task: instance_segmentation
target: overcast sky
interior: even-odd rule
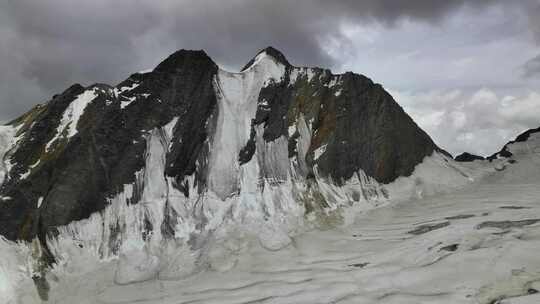
[[[453,154],[465,151],[490,155],[524,129],[540,126],[540,0],[411,0],[405,1],[383,0],[226,0],[109,0],[83,1],[61,0],[2,0],[0,6],[0,122],[12,119],[76,82],[87,85],[97,82],[118,83],[133,72],[153,67],[169,54],[178,49],[204,49],[219,64],[226,69],[237,70],[260,49],[270,45],[280,49],[293,64],[329,67],[335,72],[352,71],[363,74],[382,84],[417,122],[441,146]]]

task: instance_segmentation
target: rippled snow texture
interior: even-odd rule
[[[538,295],[526,294],[540,285],[540,222],[528,221],[540,218],[540,184],[540,158],[537,153],[516,155],[517,163],[507,165],[507,169],[496,173],[488,162],[473,162],[468,170],[492,172],[489,175],[457,191],[425,198],[391,204],[369,211],[357,214],[352,224],[323,231],[315,230],[294,237],[289,245],[277,251],[265,249],[257,240],[239,234],[237,239],[229,239],[223,248],[229,248],[237,258],[232,266],[205,270],[181,280],[157,279],[126,285],[116,284],[114,278],[117,261],[95,261],[81,258],[72,261],[81,267],[87,263],[88,269],[71,273],[65,269],[56,271],[57,280],[51,280],[50,302],[56,303],[324,303],[485,303],[504,298],[503,303],[538,303]],[[18,285],[18,298],[21,303],[39,303],[32,283],[28,280]],[[514,224],[500,225],[501,221]]]

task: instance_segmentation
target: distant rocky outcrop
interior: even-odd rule
[[[455,160],[459,162],[471,162],[477,160],[485,160],[485,158],[481,156],[476,155],[466,152],[463,153],[455,157]]]
[[[514,144],[528,141],[531,135],[540,133],[540,128],[530,129],[524,132],[517,136],[514,140],[509,142],[505,145],[503,147],[500,151],[495,153],[488,157],[487,156],[487,160],[492,161],[499,158],[508,158],[512,157],[513,153],[510,151],[510,147]]]

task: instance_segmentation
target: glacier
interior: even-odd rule
[[[297,156],[289,158],[287,137],[282,136],[270,141],[265,140],[263,125],[253,126],[257,108],[265,103],[259,99],[259,91],[283,80],[285,65],[263,51],[240,73],[219,70],[213,81],[218,104],[217,116],[207,122],[214,131],[207,141],[210,152],[205,164],[197,162],[197,168],[208,165],[208,189],[199,190],[194,174],[181,181],[166,175],[166,157],[171,148],[174,130],[180,118],[176,117],[163,126],[145,131],[144,167],[135,174],[135,180],[110,199],[105,209],[89,217],[58,228],[58,234],[47,238],[47,247],[57,260],[52,268],[44,270],[39,258],[43,253],[38,240],[27,243],[0,239],[0,302],[11,303],[190,303],[496,303],[537,303],[540,286],[540,208],[538,204],[540,169],[540,135],[536,132],[526,141],[508,145],[514,157],[460,164],[436,150],[416,166],[412,174],[387,184],[381,184],[361,170],[339,185],[313,167],[313,178],[307,179],[306,157],[314,137],[313,122],[300,113],[288,130],[290,136],[298,133]],[[73,137],[79,117],[91,100],[87,89],[64,114],[58,136]],[[0,126],[0,160],[17,145],[17,129]],[[317,74],[312,69],[293,67],[290,82],[302,77],[310,80]],[[251,139],[255,147],[253,155],[245,164],[237,157]],[[332,75],[329,83],[340,95],[340,75]],[[323,156],[327,147],[323,145],[313,151],[315,159]],[[9,171],[10,163],[1,162],[0,179]],[[139,83],[120,88],[120,93],[135,89]],[[123,101],[120,107],[124,110],[131,106],[131,101]],[[0,204],[10,200],[3,197]]]
[[[245,230],[230,226],[231,235],[213,238],[213,249],[207,251],[207,259],[214,266],[197,271],[189,264],[197,259],[196,253],[174,244],[160,245],[159,254],[150,243],[126,244],[120,256],[106,259],[98,255],[99,237],[90,223],[96,219],[72,224],[63,231],[55,246],[66,258],[51,271],[49,301],[56,303],[295,303],[496,303],[537,303],[539,296],[532,291],[540,289],[540,261],[537,253],[540,246],[540,209],[538,205],[540,168],[540,136],[536,135],[526,143],[518,143],[510,147],[515,160],[477,161],[466,164],[451,163],[469,177],[459,187],[443,189],[441,183],[430,187],[427,182],[449,171],[441,166],[439,156],[428,157],[412,175],[386,187],[410,193],[408,199],[389,200],[383,204],[358,210],[348,206],[347,212],[355,216],[348,222],[321,229],[306,229],[301,233],[291,236],[286,246],[269,247]],[[9,278],[1,287],[13,292],[12,303],[41,303],[32,282],[23,272],[33,252],[25,245],[10,243],[2,239],[2,273]],[[165,255],[169,264],[163,276],[157,270]],[[127,217],[137,217],[137,211],[117,210],[116,218],[123,211]],[[119,275],[138,282],[118,282]],[[83,247],[73,245],[74,236],[78,237]],[[151,139],[149,145],[167,146]],[[504,171],[495,170],[499,166],[506,166]],[[132,233],[139,233],[141,228],[133,228]],[[450,181],[458,181],[459,172]],[[141,239],[130,236],[130,241]]]

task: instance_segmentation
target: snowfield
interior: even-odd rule
[[[537,136],[512,148],[516,162],[497,160],[492,163],[479,161],[466,165],[466,169],[481,176],[475,182],[447,193],[393,203],[357,214],[351,224],[324,230],[316,229],[294,237],[287,247],[274,251],[263,248],[257,240],[243,237],[228,240],[226,246],[235,248],[237,256],[234,265],[222,271],[211,269],[198,272],[183,279],[168,280],[151,278],[147,281],[125,285],[115,283],[115,274],[119,264],[119,260],[99,261],[84,256],[70,260],[73,265],[62,265],[50,274],[48,280],[50,286],[49,303],[317,303],[540,303],[540,249],[540,157]],[[32,280],[16,274],[26,261],[23,257],[29,253],[17,246],[3,242],[0,279],[0,290],[9,290],[10,283],[14,293],[9,303],[41,303]],[[142,272],[151,260],[138,265]],[[493,170],[494,166],[505,170]]]

